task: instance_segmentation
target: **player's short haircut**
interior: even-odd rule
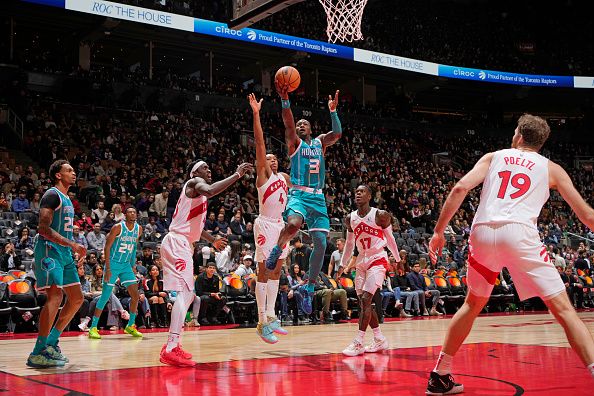
[[[123,212],[126,213],[131,209],[136,211],[136,208],[132,206],[131,206],[127,208],[125,208],[127,209]]]
[[[544,145],[550,134],[550,128],[547,122],[543,118],[529,114],[523,114],[518,121],[518,131],[522,136],[526,145],[532,148],[539,149]]]
[[[368,190],[369,194],[373,196],[373,191],[371,187],[369,185],[365,184],[361,184],[356,188],[362,187],[366,188]]]
[[[61,159],[62,160],[57,160],[50,165],[49,172],[49,176],[54,184],[58,181],[57,180],[56,174],[61,172],[62,166],[69,163],[67,160]]]
[[[209,267],[215,267],[216,269],[216,263],[212,261],[208,261],[206,264],[207,269]]]

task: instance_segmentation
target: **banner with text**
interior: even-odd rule
[[[545,87],[569,87],[594,89],[594,77],[582,76],[562,76],[534,75],[495,71],[444,65],[382,53],[323,42],[249,28],[238,30],[229,29],[225,23],[217,22],[102,0],[21,0],[27,2],[40,4],[108,17],[219,37],[328,56],[407,71],[443,77],[478,81],[482,82]]]

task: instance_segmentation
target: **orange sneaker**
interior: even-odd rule
[[[161,363],[173,366],[180,367],[194,367],[197,363],[185,357],[183,352],[179,346],[175,347],[171,352],[166,352],[166,346],[164,346],[161,351],[160,358]]]

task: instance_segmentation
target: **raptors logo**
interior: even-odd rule
[[[257,239],[257,241],[258,245],[262,246],[266,243],[266,239],[264,235],[259,235]]]
[[[176,270],[180,271],[180,272],[185,270],[186,268],[186,262],[182,259],[177,259],[175,262],[175,266]]]

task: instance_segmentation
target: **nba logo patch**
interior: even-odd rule
[[[185,261],[181,259],[177,259],[175,262],[175,266],[176,270],[180,271],[184,271],[186,268],[186,263]]]
[[[261,246],[265,244],[266,240],[265,236],[263,235],[259,235],[257,239],[257,244]]]

